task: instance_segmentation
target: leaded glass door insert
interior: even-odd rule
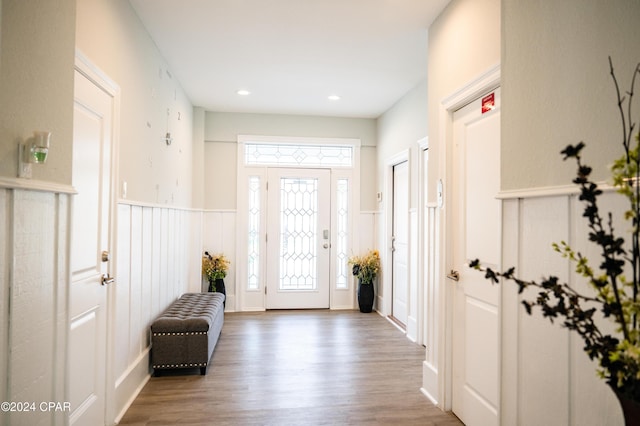
[[[268,252],[267,277],[267,309],[329,308],[329,285],[330,221],[330,171],[314,169],[270,169],[268,180],[269,184],[268,229],[267,239]]]

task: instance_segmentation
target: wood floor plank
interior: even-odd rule
[[[355,311],[306,310],[302,311],[271,311],[256,313],[225,313],[225,323],[206,376],[201,376],[198,369],[170,373],[159,377],[152,377],[121,420],[120,425],[358,425],[462,425],[455,416],[441,411],[420,393],[424,348],[409,341],[390,323],[375,313],[365,314]]]

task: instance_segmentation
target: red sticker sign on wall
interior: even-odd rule
[[[492,110],[495,108],[495,93],[492,93],[482,98],[482,114],[483,114]]]

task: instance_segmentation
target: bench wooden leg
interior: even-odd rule
[[[206,375],[206,368],[208,367],[204,366],[206,367],[200,367],[200,371],[201,375]]]

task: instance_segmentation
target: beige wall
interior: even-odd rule
[[[205,195],[204,191],[206,182],[204,165],[205,161],[205,145],[204,141],[205,129],[205,119],[206,113],[204,109],[200,107],[194,108],[193,135],[193,147],[192,180],[192,208],[203,208]]]
[[[119,165],[120,197],[122,183],[127,182],[127,199],[154,204],[190,207],[192,202],[193,121],[193,107],[158,50],[127,1],[84,0],[78,1],[76,42],[78,49],[120,86],[122,93],[120,121]],[[173,143],[168,147],[163,140],[167,129],[173,135]]]
[[[206,118],[205,137],[206,141],[236,142],[238,134],[256,135],[343,138],[360,138],[362,145],[376,146],[376,138],[375,120],[363,118],[347,118],[276,114],[255,114],[208,112]]]
[[[73,121],[72,110],[73,96],[74,31],[76,2],[72,0],[49,1],[45,0],[34,0],[26,2],[21,0],[2,0],[0,47],[0,129],[0,177],[16,178],[18,169],[18,143],[31,136],[35,130],[46,130],[52,132],[50,153],[46,164],[33,167],[33,179],[66,184],[71,184],[71,173]]]
[[[430,202],[436,202],[436,185],[438,178],[444,178],[444,149],[439,140],[440,134],[439,111],[443,99],[458,90],[481,74],[500,62],[500,49],[501,43],[500,0],[453,0],[436,20],[429,29],[428,100],[429,144],[430,148],[429,161],[429,184],[428,193]]]
[[[204,204],[206,209],[234,210],[236,207],[237,135],[288,136],[330,138],[359,138],[363,147],[361,151],[361,210],[375,209],[375,167],[376,121],[372,119],[265,114],[255,114],[207,112],[205,122],[205,199]]]
[[[503,88],[502,165],[502,189],[516,189],[570,184],[575,172],[574,166],[563,162],[559,153],[566,145],[584,141],[588,148],[583,152],[585,162],[593,166],[595,179],[604,179],[609,175],[607,167],[614,157],[622,155],[621,132],[613,83],[609,75],[608,55],[612,58],[622,90],[627,90],[634,67],[640,60],[640,3],[636,0],[616,0],[610,3],[597,0],[572,0],[556,2],[525,2],[514,0],[503,0],[504,30],[502,77]]]
[[[411,208],[417,207],[418,199],[418,159],[419,151],[417,141],[427,136],[427,103],[428,99],[427,92],[427,83],[426,79],[407,94],[381,116],[377,119],[378,139],[378,159],[377,163],[378,179],[378,190],[383,191],[384,174],[388,160],[395,155],[404,150],[410,150],[410,180],[411,184],[410,203]]]

